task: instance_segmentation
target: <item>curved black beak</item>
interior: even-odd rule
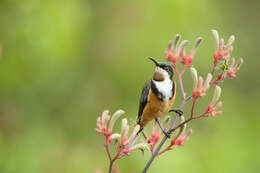
[[[147,58],[151,60],[155,63],[156,66],[159,66],[159,62],[155,59],[151,57]]]

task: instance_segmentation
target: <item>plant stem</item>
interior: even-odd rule
[[[187,99],[186,98],[186,94],[184,90],[183,84],[182,77],[188,66],[185,65],[183,70],[182,71],[178,76],[179,80],[180,88],[182,95],[183,100]]]
[[[110,161],[112,160],[112,159],[109,149],[109,148],[108,144],[109,146],[108,141],[107,137],[106,136],[106,141],[105,148]]]
[[[113,163],[116,162],[114,161],[118,159],[121,153],[122,149],[120,148],[119,148],[117,153],[113,159],[111,161],[110,159],[109,173],[112,173]]]
[[[164,137],[157,148],[156,149],[154,153],[152,155],[150,159],[146,165],[143,171],[143,173],[146,173],[153,161],[158,154],[161,148],[164,144],[168,138],[169,137],[165,136]],[[169,130],[167,131],[169,132],[173,132],[172,129],[174,129],[174,128],[176,124],[178,119],[181,115],[177,114],[173,121]],[[185,105],[189,100],[192,96],[190,96],[185,99],[183,101],[179,109],[182,110],[183,110],[183,109]]]
[[[193,118],[194,114],[194,110],[197,98],[193,98],[192,108],[191,113],[191,118]]]
[[[112,169],[114,161],[112,159],[110,162],[109,169],[109,173],[112,173]]]
[[[186,95],[184,89],[182,79],[182,75],[180,74],[178,78],[179,78],[180,87],[182,95],[183,100],[185,100]]]
[[[173,132],[177,129],[181,127],[185,124],[194,119],[197,119],[205,116],[208,112],[206,112],[202,113],[202,114],[191,117],[177,126],[170,131]]]

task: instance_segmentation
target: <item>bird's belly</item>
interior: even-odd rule
[[[162,100],[158,99],[156,95],[151,92],[150,95],[149,99],[145,108],[144,109],[142,116],[141,123],[140,122],[141,127],[143,127],[149,122],[155,118],[160,117],[166,114],[167,114],[171,107],[173,103],[172,99],[166,99]]]

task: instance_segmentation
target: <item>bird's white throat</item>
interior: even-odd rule
[[[170,78],[169,74],[164,70],[158,67],[156,67],[155,70],[155,72],[161,73],[164,77],[164,80],[162,81],[157,81],[153,80],[154,84],[155,82],[156,87],[161,94],[162,92],[162,94],[166,100],[167,100],[172,97],[172,92],[173,82]]]

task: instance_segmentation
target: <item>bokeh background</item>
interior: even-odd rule
[[[199,173],[203,172],[224,173],[260,172],[259,146],[260,142],[259,93],[259,36],[260,24],[259,1],[233,0],[227,1],[199,0],[201,1],[183,0],[142,1],[134,0],[129,1],[123,0],[44,0],[0,0],[0,42],[1,46],[0,69],[0,173],[93,173],[97,168],[107,172],[108,162],[103,145],[104,141],[103,137],[95,132],[96,120],[105,108],[113,112],[120,108],[126,111],[125,117],[132,121],[136,119],[138,104],[141,90],[145,81],[150,78],[153,72],[153,65],[145,57],[152,56],[163,62],[168,41],[178,33],[182,34],[182,38],[194,41],[196,37],[201,36],[205,39],[200,47],[193,64],[198,70],[201,75],[205,76],[212,66],[212,56],[214,48],[214,42],[210,30],[216,28],[226,40],[231,33],[236,36],[234,56],[244,58],[245,63],[235,79],[226,81],[223,86],[222,98],[224,105],[222,115],[214,118],[203,119],[192,122],[193,134],[190,139],[185,145],[165,154],[155,161],[150,169],[150,173],[187,172]],[[127,173],[131,171],[140,172],[151,155],[147,152],[143,157],[141,152],[136,151],[130,156],[116,162],[122,173]],[[204,110],[212,95],[212,89],[207,97],[199,103],[196,112],[198,113]],[[191,92],[191,78],[189,72],[184,75],[184,82],[186,91]],[[181,103],[177,97],[176,106]]]

